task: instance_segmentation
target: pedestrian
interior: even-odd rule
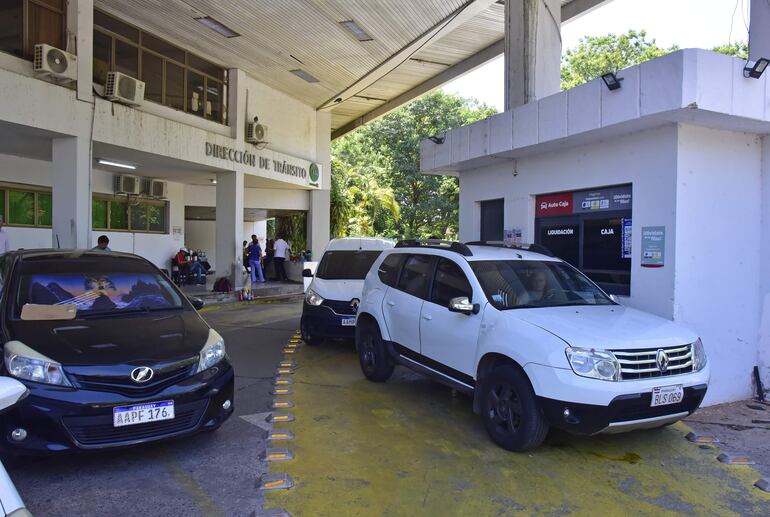
[[[264,274],[266,278],[269,272],[269,268],[272,263],[274,268],[273,260],[275,251],[273,239],[267,239],[266,244],[264,262]],[[275,277],[275,272],[273,272],[273,277]]]
[[[265,282],[260,262],[262,251],[256,235],[251,235],[252,241],[247,248],[248,252],[249,263],[251,270],[250,274],[251,276],[252,285],[256,285],[258,276],[260,284]]]
[[[3,230],[3,226],[4,222],[2,217],[0,217],[0,254],[10,252],[10,247],[8,237],[8,233]]]
[[[111,250],[108,245],[109,245],[109,238],[105,235],[99,235],[97,242],[97,246],[93,247],[92,250],[97,251],[111,252]]]
[[[279,235],[274,245],[274,256],[273,260],[275,271],[276,280],[284,281],[288,279],[285,271],[284,262],[289,257],[290,245],[284,240],[282,235]]]
[[[243,265],[248,275],[250,273],[249,257],[248,250],[248,246],[249,244],[247,240],[244,240],[242,244],[242,255]]]

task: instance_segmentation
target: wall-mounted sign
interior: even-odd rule
[[[622,248],[622,258],[627,259],[632,258],[631,244],[632,240],[632,218],[624,218],[622,221],[622,229],[623,233]]]
[[[630,210],[632,206],[632,188],[630,184],[621,186],[545,195],[537,195],[536,200],[536,217],[548,217],[562,215],[619,210]]]
[[[522,242],[523,228],[513,228],[504,230],[504,244],[519,244]]]
[[[647,227],[642,227],[641,244],[642,251],[641,264],[642,267],[658,268],[664,266],[665,238],[665,226],[651,226]]]
[[[572,193],[560,193],[562,194],[541,195],[536,197],[536,217],[547,217],[559,215],[567,215],[573,213],[573,197]]]
[[[299,179],[314,187],[319,187],[320,179],[320,168],[317,164],[294,158],[271,151],[257,154],[220,145],[206,142],[205,147],[205,155],[258,169]]]
[[[312,163],[309,168],[309,174],[310,184],[313,186],[318,186],[318,182],[320,177],[320,173],[318,165],[316,163]]]

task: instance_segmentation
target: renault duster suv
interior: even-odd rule
[[[706,392],[710,374],[703,345],[696,334],[665,319],[618,304],[582,273],[537,245],[510,247],[485,243],[462,244],[439,241],[403,241],[377,258],[366,278],[356,326],[356,345],[363,373],[370,381],[386,381],[398,363],[473,395],[473,404],[493,441],[505,449],[524,452],[540,445],[551,426],[578,434],[609,433],[666,426],[696,411]]]

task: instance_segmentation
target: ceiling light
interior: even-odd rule
[[[137,169],[136,165],[129,164],[117,162],[109,160],[101,159],[97,159],[98,163],[104,165],[115,167],[128,169],[133,170]]]
[[[755,62],[748,61],[744,68],[744,77],[749,78],[753,78],[758,79],[760,78],[770,62],[767,58],[762,57]]]
[[[352,20],[338,22],[349,30],[358,41],[372,41],[373,39],[371,36]]]
[[[289,71],[297,77],[299,77],[309,83],[316,83],[321,82],[317,78],[305,71],[300,69],[294,69]]]
[[[213,30],[223,36],[227,38],[231,38],[240,36],[240,34],[236,32],[217,20],[209,16],[204,16],[206,17],[194,18],[199,22],[209,28]]]
[[[621,82],[624,78],[618,78],[614,72],[610,72],[602,75],[601,77],[604,82],[609,90],[611,91],[619,89],[621,86]]]

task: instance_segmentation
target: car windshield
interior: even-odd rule
[[[470,264],[491,304],[500,310],[539,307],[552,307],[574,305],[611,305],[615,303],[590,280],[575,268],[564,262],[523,260],[496,261],[472,261]]]
[[[164,275],[150,265],[135,259],[87,257],[80,257],[75,259],[41,260],[29,260],[22,263],[15,312],[15,317],[19,317],[25,304],[44,306],[75,306],[78,317],[84,316],[178,309],[183,309],[181,296]]]
[[[325,280],[361,280],[365,278],[372,265],[382,252],[380,251],[365,251],[361,250],[349,251],[328,251],[324,254],[316,272],[316,277]]]

